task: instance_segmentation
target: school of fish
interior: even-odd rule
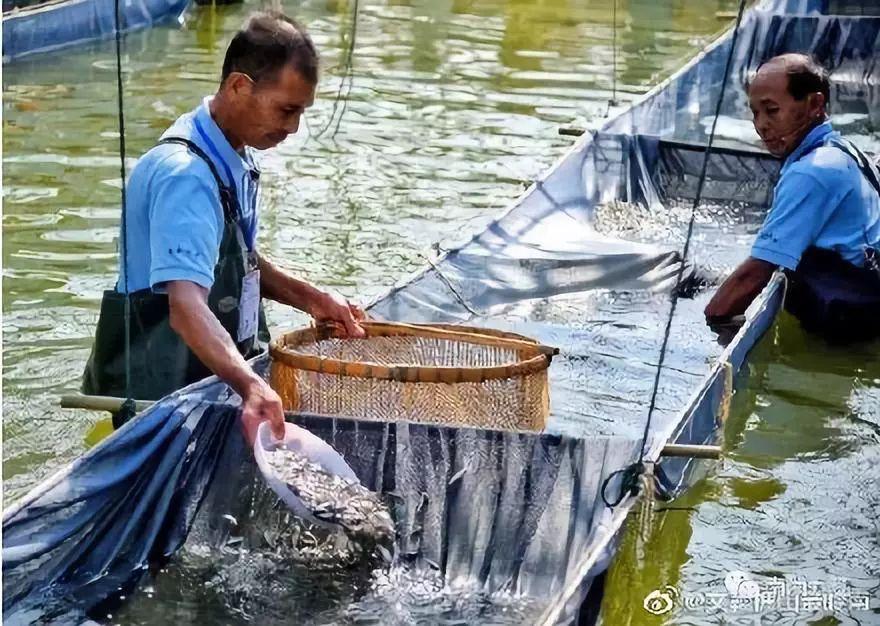
[[[348,479],[328,472],[320,465],[293,451],[283,448],[279,448],[267,455],[271,467],[277,477],[285,482],[318,521],[340,527],[351,539],[361,542],[366,541],[382,544],[394,539],[395,527],[388,508],[379,494],[371,491],[355,480]]]

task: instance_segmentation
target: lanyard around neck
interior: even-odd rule
[[[196,129],[200,137],[204,142],[212,157],[221,164],[227,177],[229,187],[237,203],[238,199],[236,182],[228,163],[223,159],[214,143],[204,129],[197,116],[194,120]],[[247,250],[254,250],[256,231],[256,208],[255,203],[256,197],[256,193],[248,193],[248,199],[251,203],[251,219],[244,223],[244,216],[240,209],[237,220],[240,228],[246,235]],[[256,185],[253,181],[251,185]]]

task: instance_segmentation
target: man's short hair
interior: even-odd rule
[[[227,49],[222,70],[221,83],[233,72],[245,73],[256,82],[266,79],[273,80],[285,65],[289,64],[312,84],[316,84],[318,79],[319,56],[307,30],[298,22],[278,11],[262,11],[251,14],[242,27],[234,36]]]
[[[796,100],[801,101],[811,93],[821,93],[825,96],[826,109],[830,107],[830,83],[829,72],[812,56],[799,53],[789,53],[776,56],[763,62],[758,68],[758,72],[765,65],[772,62],[783,62],[788,80],[788,92]]]

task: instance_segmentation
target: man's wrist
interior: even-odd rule
[[[246,399],[252,395],[261,391],[267,384],[262,378],[252,371],[250,371],[242,376],[240,380],[236,381],[232,386],[235,391],[244,399]]]
[[[305,312],[314,318],[319,318],[324,307],[324,302],[327,296],[325,292],[313,286],[308,285],[305,300]]]

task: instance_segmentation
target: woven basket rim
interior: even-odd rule
[[[296,329],[282,334],[270,343],[270,354],[273,361],[296,369],[336,375],[410,382],[452,383],[475,382],[525,376],[546,370],[558,349],[543,345],[533,339],[517,334],[491,329],[441,324],[412,324],[367,321],[361,324],[369,337],[388,336],[419,336],[461,341],[478,345],[490,345],[510,348],[517,352],[518,360],[500,365],[479,367],[437,366],[399,364],[391,365],[368,361],[348,361],[294,352],[290,348],[331,338],[326,328],[312,327]]]

